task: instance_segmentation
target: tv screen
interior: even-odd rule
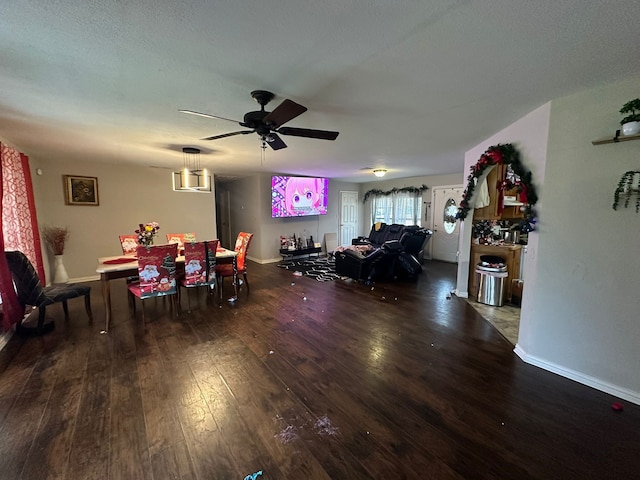
[[[271,191],[272,199],[272,218],[308,216],[311,215],[327,215],[328,188],[329,178],[298,177],[286,176],[272,176],[272,187]]]

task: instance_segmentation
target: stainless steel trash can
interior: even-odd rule
[[[504,303],[505,289],[505,285],[508,275],[506,266],[502,265],[490,266],[478,264],[476,268],[477,302],[493,306],[502,306]]]

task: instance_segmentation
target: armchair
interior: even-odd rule
[[[56,303],[62,303],[65,316],[68,320],[68,310],[67,299],[84,296],[85,300],[85,308],[90,321],[93,321],[90,302],[90,286],[79,284],[59,284],[43,287],[33,266],[26,256],[20,251],[6,251],[5,255],[15,286],[19,302],[24,309],[28,305],[39,308],[39,314],[37,326],[34,330],[18,324],[16,331],[21,334],[32,334],[41,335],[52,331],[55,326],[54,321],[44,325],[46,306]]]

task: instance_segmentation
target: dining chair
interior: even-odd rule
[[[190,296],[189,289],[204,286],[208,287],[208,293],[210,294],[214,291],[216,283],[216,253],[219,243],[219,239],[214,240],[190,243],[184,243],[184,249],[185,263],[184,274],[179,277],[178,282],[178,306],[181,307],[181,302],[180,287],[187,289],[188,312],[191,313]]]
[[[246,273],[247,269],[246,256],[254,233],[239,232],[234,249],[237,254],[235,261],[237,268],[237,275],[243,274],[242,275],[247,288],[247,293],[249,290],[249,285]],[[220,298],[222,298],[222,289],[225,276],[226,277],[234,277],[233,264],[227,263],[216,265],[216,276],[218,277],[219,281]]]
[[[178,244],[178,251],[179,253],[183,252],[185,243],[191,243],[196,242],[196,236],[194,232],[188,233],[172,233],[166,234],[167,243],[174,243]]]
[[[138,240],[138,236],[135,234],[128,235],[120,235],[119,237],[122,249],[124,255],[132,255],[136,253],[136,250],[139,244]]]
[[[33,328],[23,326],[19,323],[16,328],[16,332],[23,335],[41,335],[52,331],[56,324],[52,322],[44,325],[46,306],[56,303],[62,303],[66,321],[69,320],[67,300],[78,297],[84,296],[85,302],[85,307],[90,323],[93,319],[90,301],[90,286],[82,284],[59,284],[43,287],[33,266],[24,253],[17,251],[6,251],[5,254],[15,287],[19,302],[24,310],[27,305],[38,308],[39,312],[37,327]]]
[[[145,317],[144,300],[151,298],[163,296],[170,296],[172,305],[177,313],[176,298],[177,291],[176,280],[176,268],[177,244],[169,244],[167,245],[138,246],[137,250],[138,270],[139,281],[131,283],[127,286],[130,299],[130,303],[133,307],[133,313],[135,317],[135,298],[141,299],[142,313],[143,322]]]

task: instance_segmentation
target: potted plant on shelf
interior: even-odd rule
[[[621,121],[623,135],[634,135],[640,133],[640,98],[637,98],[624,104],[620,110],[620,114],[627,114]]]

